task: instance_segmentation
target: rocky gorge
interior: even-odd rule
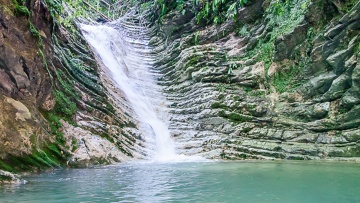
[[[359,160],[360,154],[360,105],[359,77],[360,61],[360,1],[319,0],[275,1],[253,0],[238,8],[232,18],[218,22],[214,19],[199,18],[197,14],[202,7],[206,8],[205,0],[196,5],[189,1],[173,6],[175,1],[162,1],[169,9],[165,12],[153,7],[157,12],[151,19],[150,45],[156,62],[152,71],[158,74],[157,80],[167,100],[169,111],[169,129],[179,154],[198,155],[212,159],[292,159],[301,160],[314,159]],[[144,135],[138,126],[138,121],[122,92],[118,90],[103,68],[98,56],[94,53],[84,38],[79,27],[79,23],[96,23],[92,19],[103,18],[112,19],[111,15],[121,13],[120,8],[111,12],[97,12],[85,19],[79,10],[89,15],[93,10],[77,8],[87,2],[36,0],[18,1],[2,0],[0,7],[0,110],[0,170],[14,172],[35,171],[53,167],[85,167],[97,164],[107,164],[146,157]],[[143,10],[155,4],[150,1],[141,1],[138,9]],[[10,176],[7,172],[0,172],[0,181],[8,181]],[[228,7],[233,1],[224,1],[220,6]],[[109,5],[103,2],[100,6],[105,11]],[[123,4],[133,4],[131,0]]]

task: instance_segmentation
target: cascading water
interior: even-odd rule
[[[81,25],[84,36],[97,54],[102,62],[107,73],[111,77],[115,84],[122,92],[130,104],[137,119],[140,123],[140,129],[143,133],[149,149],[148,154],[152,160],[159,161],[168,161],[177,159],[174,144],[166,123],[167,119],[167,114],[166,110],[165,99],[161,94],[161,88],[155,83],[154,76],[150,71],[153,61],[150,54],[150,50],[147,38],[139,39],[134,39],[139,36],[129,37],[127,31],[122,28],[123,24],[119,21],[113,23],[109,23],[105,25]]]

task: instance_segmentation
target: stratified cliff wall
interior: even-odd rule
[[[159,60],[157,69],[163,76],[158,79],[171,103],[172,111],[171,128],[181,152],[187,154],[201,154],[210,158],[239,159],[266,159],[270,158],[291,159],[355,159],[360,156],[360,100],[359,81],[360,1],[302,0],[282,2],[255,0],[240,9],[234,19],[216,25],[199,20],[192,11],[196,10],[192,4],[184,4],[182,9],[175,9],[160,18],[158,36],[151,40]],[[199,8],[207,6],[200,4]]]
[[[103,77],[96,60],[76,24],[76,11],[71,2],[34,0],[21,1],[11,0],[2,0],[0,6],[0,169],[14,172],[25,171],[32,171],[51,167],[68,166],[82,167],[95,164],[112,163],[126,160],[130,157],[142,157],[141,150],[136,150],[135,138],[138,132],[135,125],[136,121],[130,118],[131,110],[125,107],[126,102],[120,93],[114,93],[115,89],[109,79]],[[90,17],[86,22],[91,23]]]

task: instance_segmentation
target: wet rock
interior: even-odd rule
[[[22,103],[11,98],[6,98],[5,101],[13,106],[16,110],[17,111],[15,115],[15,120],[25,121],[27,119],[31,119],[31,114],[28,108]]]
[[[360,64],[358,64],[354,69],[351,76],[352,81],[351,88],[345,92],[345,93],[342,98],[342,103],[345,107],[350,108],[355,105],[360,103]]]
[[[252,2],[247,6],[245,10],[245,8],[240,9],[239,13],[238,18],[237,20],[244,24],[249,23],[251,23],[262,17],[264,11],[262,5],[264,1],[262,0],[257,0]]]
[[[122,162],[128,159],[128,156],[119,150],[115,144],[104,138],[94,134],[79,127],[75,127],[65,122],[62,122],[63,126],[63,132],[65,137],[68,141],[67,145],[72,148],[71,157],[68,162],[69,165],[73,167],[88,167],[92,165],[103,164],[109,164],[117,162]],[[86,125],[83,122],[82,125]]]
[[[296,46],[300,44],[305,40],[307,32],[308,26],[308,24],[303,24],[298,26],[293,30],[293,31],[285,35],[281,35],[277,38],[275,42],[275,46],[274,61],[281,61],[285,59],[285,58],[289,58],[291,52],[295,47]]]
[[[6,171],[0,170],[0,184],[18,184],[20,183],[20,179],[19,176],[16,175],[12,173]]]
[[[334,70],[335,74],[339,75],[343,73],[346,69],[345,68],[345,62],[353,53],[353,47],[354,47],[353,43],[349,43],[349,48],[345,50],[338,51],[334,54],[329,56],[326,60]]]
[[[317,77],[311,79],[310,81],[303,85],[299,91],[300,91],[305,98],[307,98],[312,97],[316,95],[326,93],[324,92],[328,91],[331,86],[333,79],[337,78],[336,77],[336,74],[332,72],[330,72],[328,73],[322,74]]]
[[[347,90],[347,89],[351,87],[351,77],[346,74],[344,74],[340,76],[333,81],[331,86],[327,92],[322,95],[321,100],[324,101],[332,101],[336,99],[341,97]]]
[[[3,90],[5,94],[10,96],[11,94],[15,92],[16,88],[15,84],[11,81],[11,79],[7,73],[3,70],[0,69],[0,86]]]

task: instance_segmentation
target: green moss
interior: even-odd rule
[[[226,114],[225,111],[220,111],[218,115],[221,117],[229,119],[230,121],[237,122],[244,122],[251,121],[251,119],[249,117],[235,113],[233,112],[229,114]]]
[[[62,92],[58,90],[55,91],[56,104],[54,108],[54,111],[59,115],[66,120],[72,120],[73,115],[74,115],[77,110],[77,107],[75,103],[67,96]]]
[[[265,91],[259,90],[255,91],[253,91],[249,93],[250,96],[261,97],[259,98],[265,97]]]
[[[235,96],[234,99],[236,101],[240,101],[241,99],[241,97],[239,96]]]
[[[14,12],[16,16],[20,16],[24,15],[25,16],[30,17],[31,14],[27,7],[26,7],[22,5],[26,2],[22,1],[13,0],[12,3],[13,1]]]
[[[301,85],[301,81],[300,83],[298,79],[295,83],[295,78],[299,75],[302,68],[301,67],[293,66],[288,70],[285,70],[276,72],[273,77],[273,85],[275,88],[277,92],[282,93],[288,90],[294,89],[295,88]]]
[[[189,68],[188,67],[196,65],[200,61],[202,60],[202,56],[200,55],[192,55],[192,56],[189,60],[187,64],[185,69]]]
[[[71,143],[72,147],[71,152],[75,152],[78,148],[79,146],[77,139],[73,137]]]
[[[360,155],[360,146],[356,146],[354,147],[348,148],[343,151],[336,151],[329,153],[329,156],[332,157],[359,157]]]
[[[12,172],[32,171],[45,169],[51,167],[60,167],[60,163],[65,162],[68,154],[62,154],[57,143],[43,143],[43,149],[33,149],[33,152],[30,154],[25,154],[21,156],[8,156],[6,160],[2,161],[0,159],[0,169]]]
[[[237,154],[238,157],[242,159],[247,159],[248,157],[248,155],[244,154]]]
[[[259,49],[258,59],[259,61],[263,61],[265,65],[265,70],[267,71],[269,68],[272,62],[274,53],[274,43],[272,42],[264,43],[260,42]]]
[[[228,86],[226,84],[220,83],[218,85],[217,83],[216,89],[220,92],[225,92],[228,88]]]
[[[74,86],[70,78],[61,70],[57,70],[55,73],[57,78],[57,80],[60,84],[62,91],[66,94],[75,99],[78,99],[79,95],[78,97],[77,91]]]
[[[112,137],[107,133],[102,133],[100,136],[104,138],[112,143],[116,143],[115,142],[113,138],[114,137]]]
[[[0,182],[3,181],[12,181],[12,178],[8,176],[6,176],[0,175]]]
[[[126,126],[132,128],[136,128],[136,124],[130,121],[127,123],[126,122]]]
[[[52,155],[45,152],[46,151],[38,150],[40,151],[35,151],[32,155],[33,159],[37,161],[40,164],[49,167],[59,167],[60,165],[59,161],[53,156]]]
[[[341,11],[347,13],[351,10],[358,1],[356,0],[347,0],[341,7]]]
[[[218,102],[216,102],[212,104],[211,107],[213,109],[220,108],[225,109],[229,108],[224,104],[222,104]]]
[[[3,170],[11,172],[15,171],[14,170],[11,166],[1,160],[0,161],[0,169]]]
[[[53,144],[48,144],[46,147],[49,151],[51,154],[55,155],[60,158],[63,157],[63,153],[62,155],[61,150],[57,144],[55,144],[51,143]]]
[[[32,22],[29,22],[29,28],[32,35],[37,38],[41,38],[41,36],[39,32],[36,28]]]
[[[23,171],[31,171],[36,168],[36,169],[40,169],[41,168],[41,164],[40,164],[32,158],[33,157],[29,155],[25,155],[20,157],[10,156],[7,160],[9,164],[11,164],[16,172]]]
[[[31,16],[29,9],[28,11],[27,7],[19,5],[16,5],[15,8],[15,12],[14,10],[15,15],[20,16],[24,15],[25,16],[30,17],[30,14]]]
[[[359,53],[359,51],[360,43],[357,43],[354,47],[354,53]]]
[[[106,103],[106,107],[111,113],[115,113],[116,111],[114,107],[112,106],[113,105],[107,102]]]
[[[251,92],[253,89],[254,88],[248,87],[243,87],[243,90],[247,93]]]
[[[50,133],[55,137],[56,143],[57,145],[61,145],[64,146],[66,141],[64,136],[60,129],[62,126],[61,122],[60,121],[61,117],[55,114],[55,112],[43,112],[43,115],[47,120],[49,124],[50,128]],[[55,149],[58,147],[56,146],[52,146],[52,148],[48,148],[58,154],[60,153],[59,149]]]

